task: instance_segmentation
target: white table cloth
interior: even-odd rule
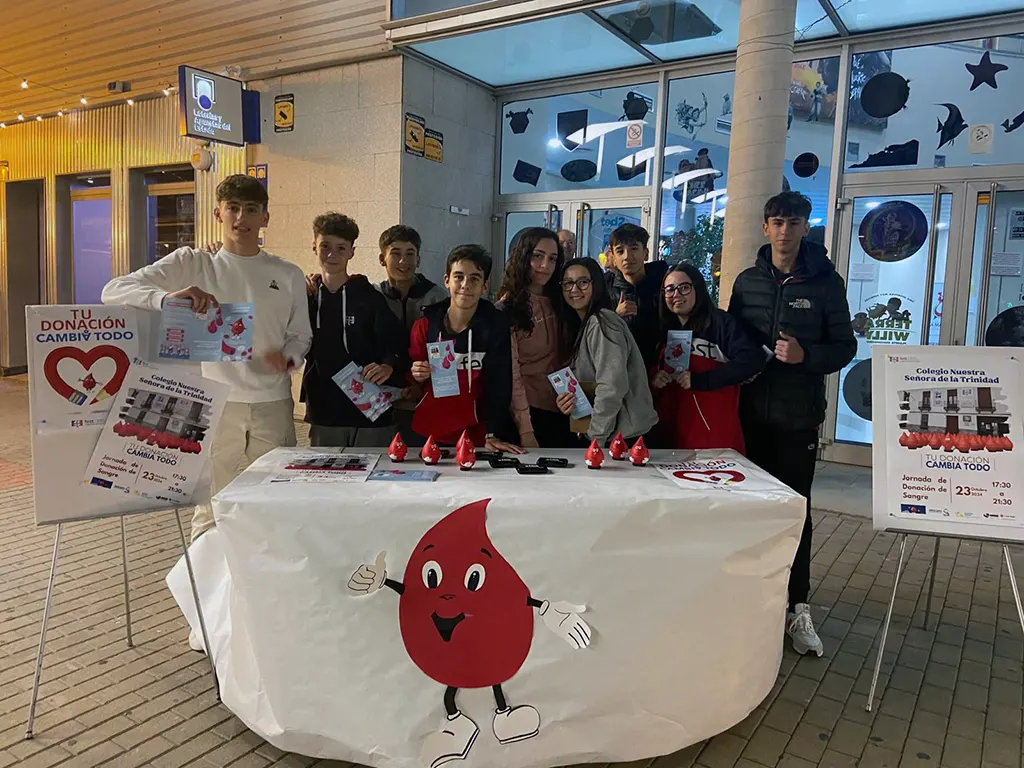
[[[602,470],[586,470],[581,452],[540,451],[538,455],[567,456],[576,466],[530,477],[480,463],[469,473],[444,460],[436,482],[269,483],[302,449],[277,449],[256,462],[213,500],[217,527],[191,547],[224,703],[258,734],[280,749],[386,768],[450,765],[529,768],[588,762],[628,761],[670,753],[730,728],[761,702],[775,681],[781,659],[789,571],[803,524],[804,500],[731,451],[652,452],[652,461],[683,461],[674,483],[655,469],[606,460]],[[168,575],[168,583],[193,629],[199,630],[183,561]],[[384,455],[377,468],[425,469],[418,459],[394,466]],[[349,581],[372,592],[356,597]],[[449,685],[466,686],[447,699]],[[388,581],[378,572],[382,552]]]

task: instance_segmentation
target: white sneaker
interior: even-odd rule
[[[202,639],[195,631],[190,629],[189,636],[189,647],[194,651],[202,653],[205,655],[206,651]]]
[[[507,708],[503,710],[496,710],[493,726],[493,730],[496,738],[503,745],[520,741],[534,737],[539,733],[540,721],[539,713],[531,706],[519,706],[512,708]]]
[[[814,628],[809,605],[805,603],[795,605],[795,612],[788,614],[786,626],[786,634],[791,638],[794,650],[801,656],[813,651],[818,657],[823,656],[823,645]]]
[[[459,711],[455,715],[447,717],[439,731],[431,734],[425,740],[421,755],[424,765],[430,768],[437,768],[449,762],[464,759],[473,745],[479,733],[476,723]]]

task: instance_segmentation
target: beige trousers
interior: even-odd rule
[[[211,469],[211,497],[224,488],[248,466],[255,460],[277,447],[289,447],[297,445],[293,417],[293,403],[290,399],[256,403],[230,402],[226,405],[212,443],[210,463]],[[212,506],[209,502],[195,507],[191,527],[191,541],[195,541],[202,533],[215,525]]]

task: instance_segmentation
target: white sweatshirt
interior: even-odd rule
[[[102,290],[103,304],[123,304],[160,311],[167,295],[195,285],[223,303],[254,302],[253,360],[249,362],[201,363],[204,377],[227,384],[231,387],[230,401],[252,403],[291,399],[290,374],[269,372],[262,361],[264,354],[277,350],[295,367],[301,365],[312,339],[304,274],[299,266],[261,250],[255,257],[240,256],[222,249],[213,255],[190,247],[181,247],[154,263],[128,275],[112,279]]]

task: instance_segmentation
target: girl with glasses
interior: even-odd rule
[[[651,382],[659,418],[655,441],[656,446],[678,449],[732,448],[743,454],[745,448],[738,410],[740,385],[754,377],[765,367],[767,356],[765,350],[752,341],[733,317],[713,304],[702,273],[690,264],[679,264],[668,271],[662,283],[661,322],[661,344]],[[669,330],[690,330],[693,335],[689,368],[681,373],[673,373],[664,363]]]
[[[559,313],[561,306],[560,280],[563,261],[562,247],[556,233],[546,228],[532,227],[518,232],[511,246],[497,305],[508,317],[511,326],[513,379],[512,413],[519,436],[510,440],[527,448],[565,448],[573,445],[568,419],[557,407],[555,393],[547,378],[548,374],[558,369],[562,358]]]
[[[585,442],[596,439],[603,446],[620,431],[627,440],[646,434],[658,421],[647,379],[647,374],[640,352],[626,323],[615,313],[600,264],[593,258],[577,258],[567,262],[561,278],[562,298],[566,309],[564,336],[569,345],[568,364],[584,388],[592,392],[593,411]],[[563,413],[570,414],[573,403],[573,394],[558,396],[557,405]]]

